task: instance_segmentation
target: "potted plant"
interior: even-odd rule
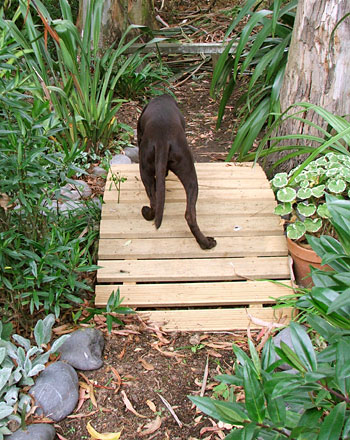
[[[293,258],[295,276],[298,283],[306,287],[311,284],[311,279],[304,279],[310,273],[309,266],[320,267],[321,261],[307,243],[304,235],[308,234],[313,236],[330,235],[336,238],[336,233],[330,221],[330,214],[326,206],[325,193],[332,194],[339,198],[350,199],[350,156],[330,152],[312,161],[308,165],[302,164],[293,169],[288,173],[277,173],[271,181],[278,203],[274,212],[285,220],[288,248]]]

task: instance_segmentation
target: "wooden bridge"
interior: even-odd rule
[[[199,197],[197,205],[197,220],[203,232],[217,240],[217,247],[205,251],[200,248],[191,234],[184,217],[185,207],[185,192],[177,178],[170,172],[166,184],[166,198],[164,216],[161,227],[156,231],[154,224],[143,219],[140,210],[148,201],[139,173],[138,164],[112,166],[106,185],[100,230],[99,253],[96,292],[96,306],[105,306],[111,293],[119,288],[124,305],[134,307],[142,316],[146,316],[165,330],[198,331],[222,331],[260,327],[269,322],[285,322],[290,316],[290,309],[272,309],[276,298],[290,293],[290,273],[286,243],[279,217],[273,214],[276,202],[268,181],[262,169],[247,163],[197,163],[196,167],[199,185]],[[119,179],[126,178],[118,190],[111,181],[112,173]]]

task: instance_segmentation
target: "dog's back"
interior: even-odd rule
[[[147,220],[155,220],[156,229],[161,225],[163,215],[165,198],[165,178],[169,169],[179,178],[185,189],[187,202],[185,217],[190,228],[197,241],[203,249],[209,249],[216,245],[216,241],[211,237],[205,237],[200,230],[197,223],[195,206],[198,194],[198,183],[192,155],[187,143],[185,132],[185,122],[175,100],[169,95],[162,95],[151,100],[149,104],[145,107],[138,121],[137,127],[139,151],[140,174],[150,201],[150,207],[146,206],[142,207],[142,215]]]

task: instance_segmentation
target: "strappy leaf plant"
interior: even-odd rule
[[[126,34],[135,26],[130,26],[115,48],[111,46],[104,53],[100,47],[100,35],[104,0],[90,0],[88,8],[83,33],[79,32],[73,21],[71,9],[68,0],[59,0],[62,18],[53,21],[41,0],[19,0],[20,10],[25,20],[24,30],[19,29],[14,21],[0,19],[0,28],[7,30],[24,51],[25,66],[32,75],[37,87],[37,96],[49,102],[51,109],[62,125],[62,130],[56,135],[63,148],[67,151],[78,148],[97,154],[108,148],[112,139],[120,129],[116,115],[123,101],[115,96],[115,88],[118,81],[137,55],[137,53],[125,59],[123,64],[115,72],[114,67],[118,59],[138,37],[134,37],[131,41],[125,43]],[[46,42],[48,37],[54,41],[55,49],[48,50]],[[36,25],[38,14],[42,22],[42,26]]]
[[[277,0],[271,2],[271,9],[264,9],[260,8],[264,2],[255,0],[247,0],[227,31],[225,38],[225,49],[220,57],[214,70],[211,88],[211,95],[215,96],[221,93],[221,98],[217,125],[220,126],[225,111],[225,107],[233,92],[240,86],[240,82],[248,77],[247,89],[240,101],[242,105],[239,116],[240,123],[237,129],[237,133],[227,158],[229,161],[234,155],[238,155],[238,160],[246,160],[246,155],[251,151],[253,144],[264,126],[270,127],[274,120],[274,114],[280,113],[279,96],[288,55],[297,4],[297,0],[292,0],[288,2]],[[236,38],[229,39],[237,26],[242,22],[246,23]]]

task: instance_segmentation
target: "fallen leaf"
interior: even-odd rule
[[[147,371],[151,371],[154,370],[154,366],[146,361],[145,359],[141,358],[139,358],[139,361],[142,365]]]
[[[124,403],[127,409],[131,412],[138,417],[143,418],[147,418],[147,417],[138,413],[133,407],[125,392],[126,391],[121,391],[122,396],[123,400]]]
[[[92,438],[92,439],[101,440],[117,440],[120,438],[121,432],[115,433],[99,433],[92,427],[90,422],[88,422],[87,427],[87,429]]]
[[[142,437],[145,436],[152,434],[160,428],[162,422],[160,417],[158,415],[154,420],[150,422],[145,425],[145,430],[140,432],[138,435]]]
[[[156,406],[153,401],[149,400],[147,400],[146,403],[150,409],[151,411],[155,413],[157,411]]]
[[[59,439],[60,440],[69,440],[65,437],[64,437],[60,434],[56,432],[56,434]]]

